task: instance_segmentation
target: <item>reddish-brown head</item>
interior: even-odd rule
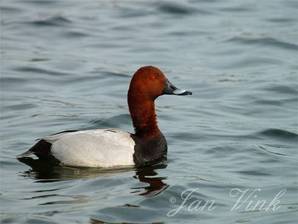
[[[191,95],[191,91],[181,90],[174,86],[158,68],[151,66],[146,66],[142,67],[136,71],[131,80],[128,94],[128,98],[132,97],[133,98],[137,96],[142,98],[144,100],[150,99],[153,100],[160,96],[164,94],[173,95]]]
[[[158,97],[164,94],[175,95],[191,95],[191,92],[185,90],[181,90],[176,87],[170,83],[163,73],[157,68],[152,66],[146,66],[137,70],[133,76],[129,86],[128,95],[128,102],[129,108],[133,122],[135,128],[137,133],[153,134],[159,132],[156,121],[155,109],[154,104],[154,100]]]
[[[129,98],[133,93],[133,98],[137,97],[141,97],[144,100],[149,100],[149,99],[153,100],[159,96],[163,94],[164,89],[166,85],[167,80],[165,76],[158,68],[151,66],[147,66],[139,69],[136,72],[133,76],[130,83],[129,92]]]

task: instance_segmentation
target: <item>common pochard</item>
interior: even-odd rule
[[[117,129],[100,129],[76,131],[69,131],[56,134],[45,137],[40,140],[26,152],[18,156],[21,162],[23,158],[34,155],[46,163],[54,160],[61,165],[79,167],[101,167],[105,168],[123,166],[143,166],[158,163],[166,158],[167,150],[167,143],[165,138],[158,127],[156,116],[154,100],[158,97],[165,94],[174,95],[189,95],[193,94],[189,91],[179,89],[172,84],[158,68],[151,66],[146,66],[137,70],[131,80],[128,92],[128,104],[130,113],[135,131],[133,134]]]

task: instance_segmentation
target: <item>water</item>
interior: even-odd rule
[[[0,199],[2,223],[182,223],[296,223],[298,218],[298,116],[298,60],[298,5],[296,0],[250,1],[188,0],[178,1],[83,1],[10,0],[1,2],[1,125],[1,192]],[[114,127],[132,131],[126,103],[126,93],[131,75],[138,67],[149,64],[160,67],[175,85],[193,91],[193,95],[184,97],[165,96],[157,100],[157,107],[160,127],[168,141],[169,149],[167,166],[139,169],[112,170],[61,168],[34,170],[16,160],[16,155],[26,150],[40,137],[63,130]],[[267,207],[255,206],[261,199]]]

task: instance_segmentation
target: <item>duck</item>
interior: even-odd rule
[[[135,132],[131,133],[115,128],[70,131],[66,131],[50,135],[42,138],[27,151],[17,156],[20,161],[24,161],[24,159],[33,156],[44,163],[48,163],[53,160],[60,165],[74,167],[93,167],[108,168],[128,166],[142,167],[158,163],[165,160],[167,156],[167,142],[165,137],[160,130],[158,126],[155,108],[155,101],[159,96],[166,95],[176,95],[180,96],[187,95],[192,95],[191,91],[180,89],[173,85],[159,68],[152,66],[145,66],[138,69],[131,78],[127,96],[127,100],[128,106]]]

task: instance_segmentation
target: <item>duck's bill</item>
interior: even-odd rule
[[[192,95],[192,92],[190,91],[185,90],[181,89],[180,89],[175,86],[170,82],[167,79],[167,83],[163,93],[169,95]]]

